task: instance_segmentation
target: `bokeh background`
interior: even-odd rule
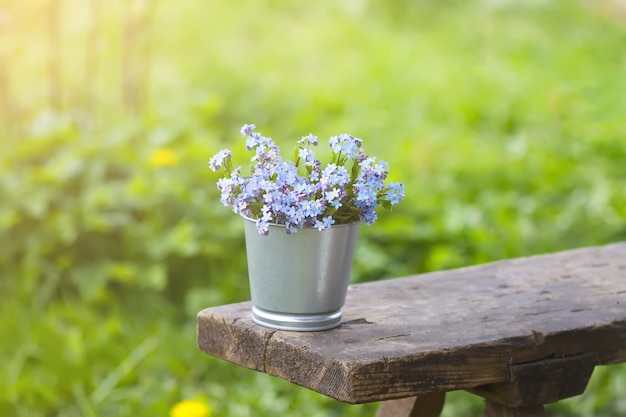
[[[201,308],[249,299],[241,220],[221,205],[208,159],[221,148],[230,147],[242,165],[248,160],[238,128],[251,122],[290,153],[295,140],[311,132],[323,139],[344,132],[363,138],[367,152],[390,163],[393,181],[404,181],[408,197],[371,227],[362,227],[353,273],[355,283],[623,240],[626,236],[626,5],[623,1],[495,0],[446,1],[409,0],[275,1],[109,0],[1,0],[0,5],[0,416],[167,416],[179,401],[188,399],[211,406],[213,416],[373,416],[376,405],[349,406],[263,374],[252,372],[199,353],[195,345],[195,315]],[[548,407],[549,416],[614,416],[626,414],[626,367],[597,368],[586,395]],[[449,394],[444,416],[479,416],[483,401],[460,392]]]

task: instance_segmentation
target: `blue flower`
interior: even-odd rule
[[[267,236],[269,233],[269,223],[262,218],[260,218],[256,220],[256,227],[260,235]]]
[[[315,158],[315,153],[311,150],[307,148],[299,148],[298,157],[300,159],[302,159],[307,166],[311,166],[314,164]]]
[[[331,201],[337,198],[339,198],[340,194],[340,190],[339,188],[335,188],[330,191],[328,191],[325,193],[325,197],[327,201]]]
[[[224,206],[232,205],[235,199],[234,193],[235,189],[233,182],[230,178],[220,178],[217,183],[218,188],[221,192],[221,201]]]
[[[390,203],[394,205],[399,203],[405,196],[404,184],[400,183],[389,183],[386,195],[386,199],[390,201]]]
[[[255,149],[260,146],[261,142],[260,141],[261,137],[258,135],[252,135],[247,137],[246,144],[245,146],[248,151]]]
[[[309,135],[305,136],[303,136],[301,140],[298,141],[299,144],[302,144],[306,146],[318,146],[318,137],[310,133]]]
[[[344,166],[339,166],[331,163],[322,171],[320,180],[319,180],[323,190],[325,190],[336,185],[343,186],[347,185],[350,181],[350,175],[347,170]]]
[[[252,136],[254,133],[255,128],[256,130],[256,125],[252,124],[245,124],[241,129],[240,131],[242,135],[247,136]]]
[[[317,219],[315,226],[319,231],[323,231],[324,229],[329,228],[335,223],[335,220],[330,216],[326,216],[328,217],[324,217],[321,221]]]
[[[362,212],[360,216],[360,220],[363,221],[364,224],[369,225],[375,223],[378,217],[376,212],[373,210],[366,210]]]
[[[317,170],[313,170],[309,175],[309,181],[316,183],[319,181],[320,177],[320,172]]]
[[[331,137],[329,141],[329,146],[334,152],[338,154],[342,154],[346,157],[350,159],[356,159],[359,155],[362,144],[362,140],[354,137],[348,134],[342,134],[340,135]]]
[[[219,151],[216,155],[210,158],[209,162],[210,168],[214,171],[218,171],[225,167],[225,163],[233,157],[231,153],[228,149],[224,149]]]

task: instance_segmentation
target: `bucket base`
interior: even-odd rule
[[[339,326],[341,322],[342,313],[341,309],[333,312],[321,314],[293,314],[272,312],[253,306],[252,309],[252,318],[254,322],[265,327],[282,330],[297,331],[318,331],[331,329]]]

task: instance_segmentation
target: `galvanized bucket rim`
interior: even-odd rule
[[[331,228],[335,228],[346,227],[352,226],[358,223],[360,223],[360,220],[358,220],[353,222],[347,223],[335,224],[331,225]],[[268,223],[269,226],[274,227],[286,228],[286,224],[272,223]],[[251,218],[244,215],[239,215],[245,220],[251,222],[256,223],[256,219]],[[313,227],[308,227],[306,228],[302,228],[298,230],[315,230],[320,231]],[[323,230],[319,232],[323,232],[325,230]]]

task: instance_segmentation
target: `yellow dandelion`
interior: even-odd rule
[[[195,400],[184,400],[179,402],[172,407],[169,413],[169,417],[211,417],[211,410],[209,406],[206,402]]]
[[[159,167],[174,166],[178,164],[179,160],[178,154],[173,150],[169,148],[159,148],[154,151],[151,156],[150,161],[151,165]]]

